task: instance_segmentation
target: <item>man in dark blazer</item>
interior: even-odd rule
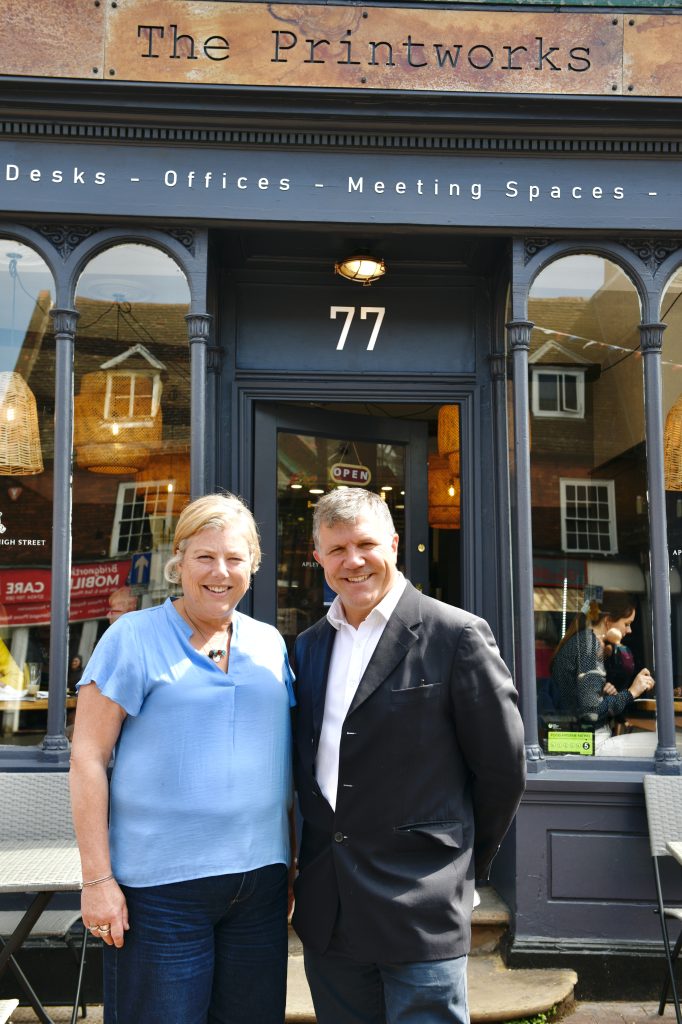
[[[319,1024],[436,1024],[467,1021],[466,968],[475,878],[483,879],[519,804],[525,781],[523,732],[512,681],[487,624],[475,616],[422,595],[396,570],[398,539],[385,501],[362,488],[338,488],[318,501],[313,522],[315,554],[336,597],[327,616],[298,637],[295,653],[298,704],[295,721],[295,777],[303,823],[293,923],[304,945],[306,971]]]

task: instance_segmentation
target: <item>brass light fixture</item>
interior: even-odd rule
[[[365,253],[358,253],[335,263],[334,271],[347,280],[355,282],[364,286],[368,286],[380,279],[386,274],[386,266],[384,260]]]

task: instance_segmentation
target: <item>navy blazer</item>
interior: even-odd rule
[[[327,948],[337,920],[357,959],[373,962],[407,962],[461,956],[469,951],[474,877],[484,877],[516,810],[525,782],[523,730],[513,683],[485,620],[422,595],[409,582],[363,675],[342,728],[336,810],[332,810],[315,781],[315,762],[323,718],[328,670],[336,631],[324,618],[298,637],[295,650],[297,704],[294,729],[294,771],[303,824],[293,924],[305,945],[321,953]]]

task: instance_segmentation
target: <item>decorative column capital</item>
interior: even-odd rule
[[[190,345],[196,343],[207,344],[210,334],[210,327],[213,319],[210,314],[200,313],[188,313],[185,317],[188,328],[189,341]]]
[[[663,342],[663,333],[667,325],[664,323],[648,323],[639,325],[641,348],[644,353],[661,351]]]
[[[531,333],[534,326],[533,322],[521,320],[512,320],[505,325],[508,332],[510,347],[512,351],[523,350],[529,351],[530,343]]]
[[[219,346],[211,345],[207,347],[207,369],[209,373],[215,374],[219,373],[222,367],[222,350]]]
[[[80,313],[74,309],[52,307],[49,312],[53,322],[54,331],[55,335],[66,335],[71,337],[75,337],[76,328]]]
[[[489,362],[491,375],[491,379],[494,381],[504,380],[506,376],[506,368],[507,358],[505,353],[496,352],[489,356]]]

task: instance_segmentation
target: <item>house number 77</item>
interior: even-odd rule
[[[357,307],[351,306],[330,306],[330,319],[336,319],[338,314],[345,314],[345,320],[336,347],[337,351],[343,350]],[[367,346],[367,351],[372,351],[375,346],[385,313],[385,307],[368,307],[362,306],[360,310],[360,316],[362,320],[366,320],[369,314],[376,317]]]

